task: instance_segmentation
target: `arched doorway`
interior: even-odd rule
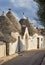
[[[28,50],[28,35],[26,33],[25,38],[26,50]]]
[[[37,49],[39,49],[39,38],[37,38]]]

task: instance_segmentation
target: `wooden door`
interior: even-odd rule
[[[37,47],[39,50],[39,38],[37,38]]]

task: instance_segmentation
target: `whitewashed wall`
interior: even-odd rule
[[[45,48],[44,47],[43,39],[41,42],[41,38],[43,38],[43,36],[41,35],[36,34],[36,32],[33,36],[29,36],[28,29],[26,26],[25,32],[22,40],[21,35],[19,35],[19,33],[18,32],[14,33],[12,31],[11,35],[15,38],[17,39],[17,41],[13,43],[9,43],[9,55],[14,54],[16,53],[14,52],[18,52],[18,36],[20,36],[20,53],[21,52],[26,50],[26,49],[25,36],[27,33],[28,37],[28,50],[37,49],[37,38],[39,38],[39,49]]]
[[[37,36],[35,34],[32,38],[31,35],[28,40],[28,49],[27,50],[37,49]],[[25,38],[24,36],[23,43],[25,48],[24,49],[25,51],[26,49],[26,47]],[[23,49],[23,47],[21,48]]]
[[[14,38],[18,39],[18,36],[20,36],[18,32],[11,32],[11,36]]]
[[[30,38],[28,41],[29,48],[28,49],[28,50],[37,49],[37,38],[35,36],[34,38]]]
[[[44,47],[44,42],[43,44],[44,39],[42,35],[34,34],[33,36],[29,38],[28,42],[29,48],[28,46],[28,50],[35,49],[37,49],[37,43],[38,45],[37,41],[37,38],[39,38],[39,49],[45,48]],[[41,41],[41,39],[42,39],[42,40]]]
[[[15,54],[16,51],[17,53],[18,49],[18,41],[17,41],[13,43],[9,43],[9,55]]]
[[[23,38],[24,48],[25,46],[24,50],[26,51],[26,46],[25,39],[26,33],[29,39],[29,35],[28,28],[26,26],[25,32]],[[29,45],[28,44],[28,46],[29,46]],[[28,49],[27,48],[27,50],[28,50]]]
[[[45,49],[45,36],[43,36],[44,40],[43,38],[44,41],[43,42],[44,44],[43,45]]]
[[[39,47],[41,50],[42,46],[41,37],[39,35]]]
[[[0,58],[3,57],[7,56],[6,55],[6,44],[5,43],[0,41]]]
[[[20,45],[20,49],[21,53],[23,51],[25,51],[25,40],[23,39],[21,39]]]
[[[28,29],[26,26],[25,32],[23,38],[25,41],[25,35],[27,34],[29,38],[29,34]]]

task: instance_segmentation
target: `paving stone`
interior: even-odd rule
[[[45,65],[45,56],[43,60],[43,61],[41,65]]]
[[[29,51],[29,52],[21,53],[22,54],[15,58],[15,57],[12,59],[2,64],[2,65],[41,65],[42,62],[42,65],[44,64],[45,65],[44,62],[45,62],[45,59],[43,60],[44,57],[45,55],[45,50],[44,51],[42,50],[41,51]],[[43,62],[44,61],[44,62]]]

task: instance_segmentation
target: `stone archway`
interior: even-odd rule
[[[25,36],[25,40],[26,50],[28,50],[28,35],[26,34]]]

